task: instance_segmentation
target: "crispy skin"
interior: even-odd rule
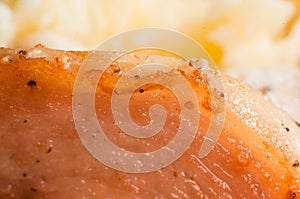
[[[144,63],[146,59],[160,61],[169,65],[176,65],[181,73],[186,76],[197,93],[201,114],[198,133],[191,146],[180,159],[167,167],[151,173],[137,174],[124,173],[105,166],[91,156],[82,144],[76,131],[72,115],[72,90],[76,74],[89,52],[66,52],[38,47],[24,51],[0,48],[0,162],[0,198],[170,198],[300,198],[299,169],[299,159],[300,129],[288,115],[275,107],[259,93],[243,83],[223,76],[227,112],[224,128],[217,144],[207,157],[200,159],[197,155],[210,121],[211,107],[209,94],[203,74],[190,70],[187,62],[163,57],[136,55],[127,57],[128,62],[113,65],[104,75],[97,88],[96,101],[97,112],[99,119],[104,121],[103,126],[113,142],[131,150],[140,151],[157,149],[165,144],[173,137],[176,130],[171,122],[178,122],[179,108],[172,106],[177,103],[175,96],[165,88],[156,85],[148,85],[143,93],[136,92],[131,99],[135,102],[130,106],[137,123],[144,124],[142,120],[150,118],[141,115],[147,108],[143,108],[146,100],[164,105],[169,114],[164,128],[166,133],[157,135],[147,141],[152,144],[147,149],[146,140],[138,140],[119,132],[112,119],[109,102],[113,87],[120,75],[114,68]],[[109,57],[111,53],[103,52],[103,56]],[[150,97],[158,93],[161,98]]]

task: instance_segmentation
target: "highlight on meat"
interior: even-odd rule
[[[161,132],[166,122],[167,113],[163,106],[156,104],[149,107],[149,112],[141,114],[149,114],[150,119],[147,125],[138,125],[133,119],[129,109],[130,99],[133,93],[138,89],[148,84],[159,85],[168,88],[176,97],[180,105],[180,123],[178,124],[176,136],[166,145],[155,151],[144,153],[135,153],[120,148],[109,141],[97,119],[95,107],[95,91],[100,78],[110,65],[115,61],[127,63],[131,58],[122,59],[131,52],[139,53],[141,50],[164,51],[174,55],[179,56],[186,60],[193,59],[189,61],[189,65],[196,70],[201,70],[204,74],[210,64],[215,74],[210,73],[206,74],[208,86],[210,92],[212,115],[207,134],[205,135],[203,144],[199,150],[199,157],[203,158],[211,151],[221,133],[224,124],[225,116],[225,106],[224,97],[213,97],[216,95],[224,94],[224,87],[215,65],[213,61],[203,47],[190,38],[181,33],[166,29],[152,28],[143,28],[122,33],[111,38],[98,46],[96,51],[91,53],[85,60],[78,71],[75,82],[73,93],[73,112],[76,128],[83,143],[90,153],[98,160],[106,165],[121,171],[137,173],[148,172],[154,171],[167,166],[177,160],[189,147],[193,141],[197,132],[200,113],[197,100],[193,89],[187,80],[172,66],[165,65],[159,62],[149,64],[147,58],[145,63],[137,66],[130,67],[127,65],[123,67],[119,66],[117,71],[122,73],[122,77],[117,81],[111,96],[111,102],[107,102],[111,107],[115,123],[124,133],[137,138],[149,138]],[[101,56],[103,51],[120,51],[113,54],[108,58]],[[138,43],[133,40],[141,35],[148,39]],[[89,76],[90,71],[98,71],[99,75]],[[163,72],[160,78],[152,76],[159,71]],[[123,49],[117,48],[116,50],[115,44],[123,46]],[[189,50],[180,47],[183,43]],[[194,59],[202,56],[201,60]],[[172,81],[168,80],[172,77]]]

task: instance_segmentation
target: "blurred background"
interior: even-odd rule
[[[179,0],[66,0],[0,0],[0,46],[13,48],[17,47],[28,48],[40,43],[50,48],[81,50],[92,49],[105,40],[119,33],[141,27],[158,27],[172,29],[184,33],[197,41],[207,50],[221,70],[233,76],[241,78],[260,90],[270,92],[270,96],[274,102],[292,114],[294,118],[300,120],[300,108],[300,88],[298,84],[300,77],[299,67],[300,63],[300,0],[189,0],[185,1]]]
[[[205,47],[220,67],[225,68],[238,66],[243,67],[258,67],[276,65],[300,64],[300,22],[299,18],[300,12],[300,1],[278,0],[192,0],[185,1],[177,0],[127,0],[48,0],[44,1],[38,0],[0,0],[0,46],[11,47],[33,47],[36,43],[41,43],[50,48],[69,49],[92,49],[106,39],[116,34],[136,28],[148,26],[168,28],[182,32],[192,37]]]

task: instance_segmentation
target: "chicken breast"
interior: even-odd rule
[[[116,145],[127,150],[142,153],[158,150],[176,136],[180,120],[182,108],[176,96],[166,87],[156,84],[146,84],[134,91],[130,100],[130,113],[135,122],[140,125],[149,124],[149,107],[154,104],[161,104],[167,112],[166,121],[161,132],[148,138],[143,139],[134,137],[122,132],[115,122],[110,104],[115,85],[126,69],[147,62],[164,64],[173,69],[169,71],[159,71],[151,76],[156,79],[171,76],[171,71],[177,71],[184,77],[195,91],[200,113],[200,117],[196,135],[191,145],[178,160],[167,166],[151,172],[141,173],[133,173],[116,170],[98,161],[85,147],[80,137],[73,119],[72,98],[75,79],[79,68],[91,52],[68,52],[48,49],[38,45],[34,48],[27,50],[0,48],[0,162],[0,198],[168,198],[300,198],[300,172],[299,168],[300,152],[300,126],[289,115],[277,108],[259,92],[253,89],[246,84],[223,75],[221,77],[225,93],[209,92],[207,77],[215,72],[209,69],[194,70],[189,61],[151,55],[130,54],[111,64],[97,84],[95,98],[95,104],[98,121],[109,139]],[[204,157],[200,157],[199,153],[212,119],[214,105],[211,99],[224,100],[226,113],[224,125],[219,138],[213,149]],[[99,52],[99,60],[113,57],[114,52]],[[128,85],[124,86],[125,91],[133,78],[150,78],[135,76],[127,79]],[[86,71],[91,78],[100,71]]]

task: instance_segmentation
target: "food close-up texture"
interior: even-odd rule
[[[210,1],[202,0],[180,1],[175,0],[157,1],[135,0],[127,1],[115,0],[111,1],[101,0],[74,1],[0,0],[0,198],[158,198],[284,198],[289,199],[300,198],[300,2],[296,0],[214,0]],[[86,85],[95,84],[94,95],[95,114],[99,123],[112,143],[130,152],[146,154],[159,149],[166,145],[174,138],[183,120],[190,121],[181,114],[186,110],[200,110],[194,139],[188,149],[173,163],[151,172],[133,173],[117,170],[99,161],[90,153],[78,132],[78,128],[88,131],[88,127],[77,126],[74,111],[74,90],[80,69],[89,59],[99,44],[114,36],[127,31],[146,27],[167,29],[184,34],[204,48],[220,71],[208,67],[200,55],[194,59],[184,59],[180,56],[170,56],[163,52],[146,50],[141,52],[134,51],[116,59],[115,51],[100,51],[98,61],[114,60],[104,69],[85,71]],[[153,83],[141,85],[132,93],[128,105],[132,119],[140,126],[151,124],[151,120],[160,117],[149,109],[153,104],[160,104],[166,112],[166,120],[159,134],[145,138],[137,138],[123,131],[114,117],[112,105],[112,96],[121,96],[138,81],[161,81],[171,86],[178,84],[176,75],[182,75],[194,93],[197,103],[185,99],[183,105],[170,88]],[[213,122],[222,123],[222,128],[213,149],[204,157],[199,157],[199,150],[207,138],[206,134]],[[167,70],[158,70],[152,74],[134,75],[124,75],[133,68],[153,63],[167,66]],[[142,34],[129,41],[114,44],[116,50],[146,41],[148,36]],[[222,82],[222,90],[212,89],[209,80],[216,78]],[[224,113],[224,120],[213,121],[213,115]],[[178,45],[180,51],[190,52],[189,45]],[[124,76],[126,82],[116,89],[117,82]],[[84,97],[93,94],[83,90],[80,94]],[[82,114],[80,120],[91,120]],[[96,77],[100,72],[103,76],[95,82]],[[195,67],[197,60],[202,63]]]

